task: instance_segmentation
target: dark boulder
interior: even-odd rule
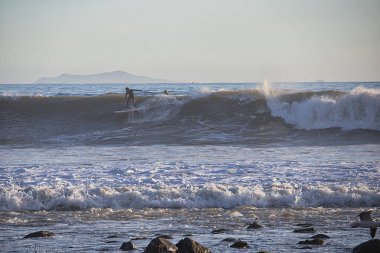
[[[32,233],[31,233],[25,236],[24,239],[29,238],[47,237],[51,237],[55,235],[53,232],[47,231],[40,231]]]
[[[123,251],[128,251],[137,249],[134,244],[130,241],[126,242],[125,242],[121,245],[120,249]]]
[[[237,241],[230,246],[230,247],[235,248],[249,248],[249,247],[248,243],[244,241],[239,240]]]
[[[299,244],[303,244],[318,245],[322,245],[324,244],[324,240],[319,238],[316,238],[316,239],[301,241],[297,243]]]
[[[178,249],[177,253],[211,253],[211,251],[207,248],[195,241],[189,238],[185,238],[181,240],[175,245],[179,248]]]
[[[256,221],[252,222],[254,223],[248,224],[247,230],[248,229],[259,229],[263,227],[263,226]]]
[[[236,242],[237,240],[237,239],[229,237],[222,240],[224,242]]]
[[[323,239],[329,239],[330,237],[324,234],[319,234],[315,235],[309,238],[312,239],[318,239],[316,238]]]
[[[379,253],[380,251],[380,240],[378,239],[373,239],[360,244],[353,248],[352,253]]]
[[[149,243],[144,252],[145,253],[161,253],[165,252],[170,253],[174,253],[177,251],[177,247],[172,243],[166,239],[161,237],[156,237]]]

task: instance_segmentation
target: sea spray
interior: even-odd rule
[[[289,94],[280,93],[272,88],[267,81],[264,81],[262,86],[257,89],[266,97],[267,104],[270,109],[273,116],[282,118],[285,122],[304,130],[335,128],[340,128],[345,130],[360,129],[367,129],[380,131],[380,92],[376,89],[370,89],[359,86],[351,91],[339,95],[335,92],[325,93],[315,93],[310,97],[300,101],[295,100],[289,101],[282,98],[289,97]]]

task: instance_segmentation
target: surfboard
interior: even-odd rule
[[[124,110],[115,111],[114,113],[127,113],[132,112],[141,111],[147,108],[141,107],[137,107],[133,108]]]

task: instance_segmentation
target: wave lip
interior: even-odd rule
[[[380,206],[380,194],[375,190],[370,189],[366,186],[341,186],[319,185],[308,185],[300,187],[287,183],[275,183],[269,188],[264,188],[259,185],[249,187],[224,185],[210,183],[203,186],[188,186],[184,187],[176,186],[162,186],[153,188],[148,186],[139,187],[119,188],[87,186],[54,187],[40,186],[24,188],[16,186],[1,189],[0,194],[1,211],[28,211],[51,210],[83,210],[93,208],[110,208],[115,209],[132,208],[136,209],[151,208],[220,208],[229,209],[241,206],[264,207],[276,208],[283,207],[347,207]]]

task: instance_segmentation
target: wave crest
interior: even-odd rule
[[[376,190],[372,190],[365,186],[306,185],[302,187],[287,183],[275,183],[269,188],[265,188],[259,185],[249,187],[214,184],[207,184],[203,186],[162,186],[154,188],[147,186],[119,188],[87,186],[45,187],[40,186],[24,188],[16,186],[0,189],[1,211],[42,210],[83,210],[93,208],[111,208],[115,209],[128,208],[142,209],[147,208],[220,208],[231,209],[239,206],[266,207],[276,208],[281,207],[347,207],[380,206],[380,195]]]
[[[296,98],[291,101],[287,101],[285,96],[276,94],[266,91],[267,103],[273,116],[280,117],[287,123],[294,125],[298,128],[307,130],[316,129],[339,128],[346,130],[359,129],[367,129],[380,131],[380,92],[377,90],[358,87],[348,93],[327,92],[329,93],[322,92],[315,94],[309,92],[309,97],[299,101]]]
[[[364,143],[377,135],[371,131],[380,131],[380,92],[374,89],[356,88],[350,92],[332,91],[304,92],[276,90],[268,87],[248,90],[207,92],[191,96],[139,96],[136,101],[141,109],[137,112],[121,114],[114,113],[125,108],[125,98],[119,94],[110,94],[88,97],[67,96],[51,97],[0,97],[0,125],[4,126],[0,134],[0,144],[16,144],[70,142],[86,144],[118,144],[122,143],[145,144],[238,144],[243,143],[264,144],[305,137],[305,130],[333,129],[329,130],[335,135],[339,129],[349,130],[356,129],[372,130],[362,131]]]

